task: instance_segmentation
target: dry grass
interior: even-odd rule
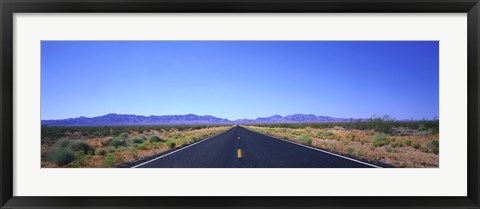
[[[381,137],[380,133],[369,130],[365,131],[355,130],[346,130],[340,127],[325,129],[309,128],[311,127],[291,129],[293,128],[276,128],[252,126],[247,126],[247,128],[269,135],[306,144],[363,160],[375,163],[379,162],[397,167],[419,168],[424,167],[438,167],[439,163],[438,148],[432,145],[435,140],[438,144],[439,137],[438,134],[421,136],[414,135],[402,136],[394,136],[386,135],[385,140],[387,144],[380,144],[374,140],[377,137]],[[417,149],[412,146],[417,143],[421,146]],[[310,138],[311,142],[303,139]]]
[[[140,133],[133,131],[123,138],[121,136],[113,137],[88,137],[82,136],[78,133],[73,133],[67,138],[62,140],[68,143],[80,142],[79,141],[88,143],[93,148],[94,152],[85,154],[79,152],[75,153],[77,159],[67,164],[63,165],[59,165],[49,160],[49,155],[60,149],[70,149],[67,147],[60,147],[61,140],[56,140],[56,144],[42,144],[41,149],[42,157],[41,168],[67,168],[72,167],[91,168],[114,167],[127,163],[135,162],[140,159],[181,147],[200,140],[207,137],[221,133],[231,128],[223,125],[223,127],[208,127],[200,129],[178,131],[176,128],[167,128],[159,130],[151,130]],[[125,144],[117,147],[109,146],[107,142],[111,141],[114,138],[119,138],[125,140]],[[154,136],[158,136],[162,141],[152,143],[149,139]],[[167,147],[165,144],[166,142],[175,143],[173,148]],[[134,139],[142,139],[143,143],[135,143]]]

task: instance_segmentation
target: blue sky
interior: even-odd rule
[[[226,41],[41,41],[41,119],[60,119],[83,116],[92,117],[110,113],[148,115],[192,114],[213,116],[230,119],[253,118],[269,116],[276,114],[285,115],[300,113],[340,117],[366,118],[375,115],[380,116],[388,114],[397,119],[430,119],[439,115],[439,43],[434,41]]]

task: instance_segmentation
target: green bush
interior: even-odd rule
[[[141,144],[145,141],[141,138],[134,138],[133,140],[132,138],[132,143],[137,144]]]
[[[140,150],[146,150],[147,148],[147,144],[145,143],[141,144],[138,146],[139,151]]]
[[[309,137],[306,141],[307,144],[310,145],[312,144],[312,139]]]
[[[137,148],[133,148],[131,151],[132,157],[134,157],[136,160],[138,157],[138,149]]]
[[[112,139],[112,140],[109,144],[109,146],[115,147],[126,146],[126,140],[122,138],[117,137],[117,138]]]
[[[78,151],[76,154],[76,161],[74,162],[78,162],[80,165],[84,163],[86,159],[88,159],[87,155],[82,151]]]
[[[114,155],[113,153],[109,153],[105,159],[104,158],[104,163],[105,167],[112,167],[114,163]]]
[[[127,137],[128,139],[128,133],[126,132],[124,132],[120,134],[119,133],[118,137],[126,139]]]
[[[429,153],[429,149],[427,147],[423,147],[422,150],[422,152],[427,153]]]
[[[81,166],[80,162],[79,161],[76,161],[72,162],[70,166],[74,168],[80,168]]]
[[[312,144],[312,138],[309,136],[304,134],[296,137],[295,136],[295,140],[301,143],[301,144],[305,144],[310,145]]]
[[[168,141],[165,143],[168,148],[174,148],[176,145],[176,143],[172,141]]]
[[[355,149],[352,147],[348,147],[347,149],[347,153],[351,155],[355,152]]]
[[[105,156],[107,153],[108,152],[104,149],[100,149],[96,150],[95,154],[98,155]]]
[[[85,154],[93,153],[94,152],[94,148],[89,144],[87,142],[79,141],[75,141],[77,142],[72,142],[69,147],[71,150],[76,152],[81,151]]]
[[[163,142],[165,141],[160,138],[160,137],[154,135],[153,137],[152,135],[149,139],[150,142]]]
[[[155,149],[156,149],[162,146],[162,142],[154,142],[150,144],[153,145],[151,146]]]
[[[419,142],[416,142],[412,144],[412,147],[416,149],[419,149],[421,146]]]
[[[49,154],[49,161],[50,161],[58,165],[65,165],[69,163],[74,161],[76,158],[75,154],[71,151],[66,149],[57,149],[59,150],[55,150],[50,153]]]
[[[357,156],[363,157],[364,155],[364,153],[360,150],[358,151],[357,152]]]
[[[71,143],[71,141],[66,138],[63,138],[59,140],[54,144],[55,147],[60,148],[64,148],[68,147]]]
[[[437,140],[431,140],[427,142],[427,147],[431,149],[436,148],[440,147],[439,146],[439,141]]]
[[[438,141],[439,140],[431,140],[427,142],[426,147],[427,145],[426,149],[431,150],[434,154],[438,155],[439,149],[439,145],[440,145]]]
[[[373,146],[376,147],[380,147],[390,144],[390,140],[388,140],[387,135],[384,133],[376,133],[378,134],[374,134],[373,139]]]
[[[407,146],[411,146],[412,142],[411,140],[406,140],[405,143]]]
[[[188,138],[190,138],[190,140],[194,142],[199,140],[201,138],[197,135],[192,135]]]
[[[118,137],[126,139],[126,137],[127,139],[129,134],[126,132],[124,132],[120,134],[119,133]]]
[[[403,147],[403,142],[399,140],[397,140],[389,144],[394,148],[399,147]]]
[[[108,153],[114,153],[115,152],[115,148],[111,147],[108,147],[107,149]]]

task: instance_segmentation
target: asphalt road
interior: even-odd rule
[[[140,164],[133,167],[141,168],[372,168],[372,165],[326,152],[296,144],[283,140],[260,134],[239,126],[234,127],[223,133],[214,137],[209,138],[189,146]]]

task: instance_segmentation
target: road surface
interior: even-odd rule
[[[257,133],[240,126],[234,126],[226,132],[199,142],[145,162],[132,166],[139,168],[371,168],[376,166],[348,158],[305,146],[272,137]]]

